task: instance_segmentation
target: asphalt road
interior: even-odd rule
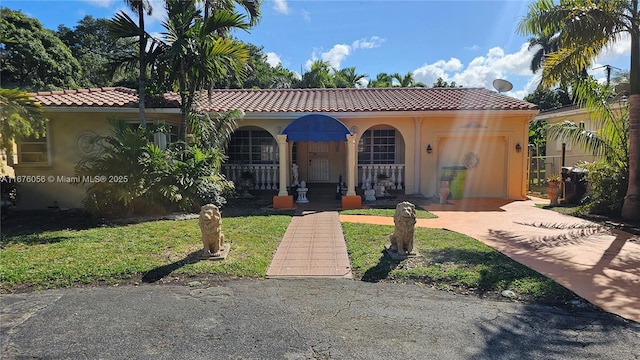
[[[393,359],[640,359],[640,324],[601,311],[584,308],[571,310],[486,300],[428,289],[421,286],[384,283],[372,284],[349,280],[323,279],[239,280],[213,285],[186,286],[150,285],[67,289],[0,296],[2,304],[0,330],[2,338],[2,359],[43,358],[68,359]]]

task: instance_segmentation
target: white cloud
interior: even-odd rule
[[[274,0],[274,2],[273,9],[274,9],[278,12],[284,14],[288,14],[290,13],[290,9],[288,5],[287,0]]]
[[[449,73],[461,70],[463,66],[460,60],[456,58],[450,58],[448,61],[440,60],[432,64],[427,64],[413,71],[416,81],[421,82],[427,85],[430,85],[437,81],[438,78],[441,78],[445,81],[449,82]]]
[[[151,23],[161,23],[167,18],[167,14],[164,2],[163,0],[150,0],[151,5],[153,10],[151,15],[146,18],[149,18]]]
[[[307,21],[305,22],[310,22],[311,20],[310,12],[303,9],[299,11],[302,16],[303,20]]]
[[[315,49],[312,53],[311,58],[307,60],[305,64],[305,68],[308,70],[310,69],[312,64],[317,60],[318,60],[318,57]]]
[[[359,80],[356,85],[357,88],[367,88],[370,81],[370,80],[366,78],[362,78],[364,79]]]
[[[415,79],[428,85],[433,84],[439,77],[448,82],[454,81],[459,85],[467,87],[481,87],[493,89],[492,84],[493,80],[500,78],[504,78],[524,76],[532,76],[531,72],[529,68],[532,57],[532,52],[528,50],[528,43],[524,43],[516,53],[506,54],[502,48],[496,47],[489,49],[485,55],[474,58],[470,61],[466,67],[461,61],[456,58],[452,58],[447,61],[441,60],[435,62],[431,64],[426,64],[418,69],[414,70]]]
[[[351,46],[344,44],[336,44],[328,51],[321,54],[321,59],[328,62],[334,69],[339,69],[341,63],[351,52]]]
[[[439,77],[450,83],[454,81],[459,85],[467,87],[482,87],[493,90],[492,81],[499,78],[509,80],[516,84],[513,90],[506,95],[522,98],[535,90],[540,81],[540,73],[534,75],[530,69],[531,62],[534,52],[538,49],[528,50],[529,43],[523,43],[518,50],[512,53],[505,53],[504,49],[497,47],[489,49],[486,53],[469,60],[467,64],[463,64],[460,60],[453,58],[427,63],[414,70],[415,80],[429,85],[433,84]],[[606,70],[601,66],[610,65],[621,67],[626,70],[625,65],[627,60],[621,64],[621,59],[628,59],[630,55],[630,37],[625,35],[601,53],[594,63],[589,72],[602,82],[606,82]]]
[[[310,69],[312,63],[315,61],[320,59],[329,63],[332,68],[339,69],[341,68],[341,64],[347,56],[349,56],[353,51],[361,49],[370,49],[380,47],[386,40],[377,36],[372,36],[369,38],[363,38],[352,42],[351,45],[345,44],[336,44],[329,50],[325,52],[321,52],[319,56],[318,53],[321,50],[314,49],[310,58],[305,64],[307,69]]]
[[[267,57],[266,62],[273,67],[275,67],[281,64],[282,64],[281,58],[276,53],[272,52],[267,52],[266,55]]]
[[[317,54],[317,50],[314,50],[312,54],[310,59],[305,63],[306,68],[310,69],[312,64],[317,60],[321,60],[329,63],[331,67],[336,69],[340,69],[340,65],[343,60],[351,53],[351,46],[344,44],[335,44],[329,51],[323,52],[319,55]]]
[[[631,51],[631,39],[629,34],[625,33],[619,40],[603,51],[600,55],[596,60],[597,63],[607,63],[616,60],[622,56],[626,56],[630,57]]]
[[[101,7],[108,8],[112,6],[115,1],[116,0],[83,0],[83,2],[96,6]]]
[[[387,40],[385,39],[377,36],[373,36],[368,39],[364,38],[354,41],[351,46],[354,49],[370,49],[380,47],[382,43],[383,43]]]

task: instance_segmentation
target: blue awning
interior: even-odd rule
[[[323,142],[330,141],[346,141],[346,135],[352,135],[351,131],[339,120],[329,116],[320,114],[310,114],[301,117],[295,120],[286,127],[281,133],[287,135],[287,140],[296,142],[301,141]]]

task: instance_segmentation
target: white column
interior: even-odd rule
[[[279,149],[279,191],[278,196],[288,196],[287,187],[287,168],[288,170],[287,162],[288,156],[287,135],[276,135],[276,139],[278,143]]]
[[[355,187],[355,180],[356,158],[356,134],[351,135],[346,135],[347,139],[347,191],[346,196],[356,196]]]
[[[414,188],[413,194],[420,194],[420,175],[421,171],[420,164],[420,158],[422,150],[421,145],[421,127],[422,119],[418,118],[414,118],[414,172]],[[407,167],[405,164],[405,170]]]

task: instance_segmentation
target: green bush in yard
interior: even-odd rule
[[[220,175],[221,164],[225,155],[217,148],[202,149],[196,145],[188,145],[184,143],[174,143],[164,150],[148,142],[149,134],[144,128],[132,128],[126,122],[119,120],[110,120],[113,127],[111,134],[107,136],[97,136],[92,140],[98,149],[93,155],[83,158],[76,166],[76,174],[81,177],[100,178],[110,180],[91,183],[88,188],[83,202],[85,209],[95,216],[106,217],[154,214],[176,211],[196,212],[202,204],[211,203],[221,206],[226,202],[225,197],[233,191],[233,184]]]

